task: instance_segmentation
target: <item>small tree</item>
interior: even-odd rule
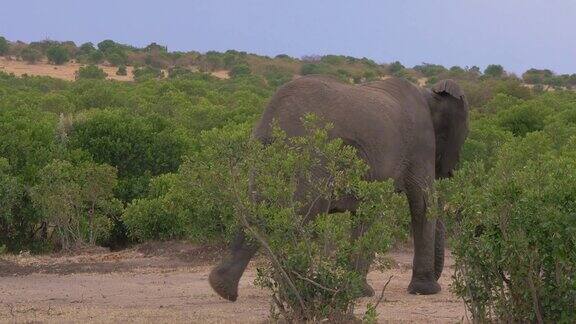
[[[30,47],[26,47],[21,51],[20,55],[23,60],[30,64],[33,64],[37,62],[42,56],[42,55],[39,51],[35,49]]]
[[[156,79],[164,77],[164,72],[159,69],[154,68],[146,66],[146,67],[137,68],[133,70],[134,79],[139,82],[148,80],[152,79]]]
[[[321,63],[306,63],[302,65],[300,70],[300,74],[304,75],[315,74],[327,74],[329,71],[329,69],[325,64]]]
[[[3,56],[7,54],[9,50],[9,44],[7,40],[4,37],[0,36],[0,56]]]
[[[99,237],[105,237],[109,232],[112,224],[109,215],[118,214],[122,211],[121,203],[113,197],[113,191],[116,184],[116,169],[108,165],[101,165],[88,162],[76,166],[67,161],[59,160],[54,160],[43,168],[37,185],[32,188],[31,195],[34,206],[38,209],[49,225],[54,227],[63,249],[68,249],[76,244],[86,242],[93,245]]]
[[[401,71],[405,69],[405,68],[399,61],[395,61],[388,66],[388,72],[392,74],[396,74]]]
[[[32,190],[31,194],[34,205],[43,215],[46,220],[54,226],[63,249],[69,249],[73,243],[80,241],[80,225],[76,209],[80,204],[80,188],[74,181],[74,169],[73,165],[66,161],[55,160],[43,168],[39,182]]]
[[[127,61],[127,56],[125,52],[123,50],[119,49],[112,49],[107,52],[103,52],[105,53],[105,57],[108,62],[114,66],[126,65]]]
[[[118,44],[112,40],[108,39],[97,44],[98,49],[103,52],[106,53],[111,50],[116,48],[119,47],[119,44]]]
[[[94,43],[88,42],[87,43],[83,43],[79,48],[78,55],[86,55],[96,51],[96,49],[93,44]]]
[[[109,202],[115,202],[113,189],[116,187],[117,181],[116,168],[106,164],[84,163],[78,167],[78,180],[80,188],[80,194],[85,206],[88,220],[88,244],[94,244],[99,235],[98,231],[102,226],[97,225],[99,208],[107,209]]]
[[[116,75],[121,76],[126,76],[127,74],[127,70],[125,65],[120,65],[118,68],[117,72],[116,70]]]
[[[492,65],[488,65],[484,71],[484,75],[494,78],[501,78],[504,74],[504,69],[501,65],[491,64]]]
[[[230,71],[230,75],[231,77],[235,77],[247,75],[250,75],[251,73],[249,66],[245,64],[241,64],[233,67]]]
[[[80,67],[78,71],[75,73],[75,77],[77,80],[80,79],[105,79],[108,75],[102,69],[95,65],[89,65],[84,67]]]
[[[67,49],[63,46],[57,45],[53,45],[47,49],[46,54],[48,61],[56,65],[61,65],[68,61],[69,59],[69,53]]]
[[[97,64],[101,63],[104,59],[104,55],[101,50],[96,50],[91,52],[90,52],[87,57],[88,62],[92,63],[93,64]]]

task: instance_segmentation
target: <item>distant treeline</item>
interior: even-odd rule
[[[473,81],[480,79],[494,78],[517,79],[540,88],[569,89],[576,87],[576,73],[558,75],[547,69],[530,69],[519,77],[506,71],[501,65],[493,64],[486,67],[483,71],[477,66],[465,67],[454,66],[446,67],[436,64],[423,63],[409,68],[398,62],[380,64],[368,58],[358,58],[340,55],[313,55],[296,58],[283,54],[278,55],[273,58],[241,51],[229,50],[225,52],[209,51],[205,53],[194,51],[169,51],[167,47],[156,43],[152,43],[142,48],[118,43],[112,40],[104,40],[96,44],[89,42],[79,45],[71,41],[60,41],[48,40],[26,43],[19,41],[7,41],[4,37],[0,37],[0,56],[26,61],[31,64],[44,59],[53,64],[63,64],[71,60],[85,64],[104,64],[121,67],[132,66],[136,68],[135,74],[148,75],[161,78],[164,74],[161,70],[187,70],[205,72],[228,70],[232,76],[238,75],[255,74],[263,76],[272,86],[277,86],[293,78],[294,75],[318,74],[333,75],[347,82],[360,83],[391,75],[404,77],[414,82],[418,81],[433,84],[436,80],[448,78]]]

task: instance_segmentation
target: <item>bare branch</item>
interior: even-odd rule
[[[384,297],[384,293],[388,285],[393,277],[392,275],[391,275],[383,287],[381,291],[381,293],[377,301],[374,306],[374,308],[377,308],[381,301],[382,301]]]
[[[328,288],[312,280],[301,275],[295,271],[292,271],[292,273],[296,275],[299,279],[306,281],[324,290],[334,293],[334,294],[338,292],[339,291],[329,288]]]

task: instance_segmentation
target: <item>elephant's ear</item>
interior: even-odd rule
[[[445,79],[447,80],[442,80],[438,82],[432,87],[432,91],[435,93],[442,95],[446,95],[446,94],[458,99],[464,100],[464,93],[456,82],[450,79]]]

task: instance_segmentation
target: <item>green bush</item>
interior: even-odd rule
[[[300,72],[301,75],[318,74],[326,74],[329,72],[329,68],[323,64],[311,63],[306,63],[302,65]]]
[[[269,85],[276,88],[291,80],[292,80],[292,72],[284,70],[274,65],[269,65],[265,67],[264,76]]]
[[[77,79],[92,79],[101,80],[105,79],[108,75],[102,69],[95,65],[89,65],[84,67],[80,67],[78,71],[76,72],[75,77]]]
[[[135,81],[141,82],[149,80],[163,78],[164,74],[162,70],[155,68],[147,66],[145,67],[134,68],[133,73]]]
[[[4,37],[0,36],[0,56],[3,56],[7,54],[9,50],[9,44],[7,40]]]
[[[396,61],[388,65],[388,73],[395,75],[399,73],[406,68],[398,61]]]
[[[565,156],[558,157],[551,155],[535,158],[534,150],[530,150],[518,157],[516,145],[523,149],[527,146],[524,141],[515,141],[501,152],[496,168],[487,174],[493,181],[479,180],[487,172],[481,168],[475,170],[465,169],[453,181],[462,193],[453,202],[463,220],[454,227],[452,247],[457,266],[454,288],[456,293],[463,297],[475,319],[481,321],[498,319],[508,322],[539,321],[552,322],[573,322],[576,296],[576,256],[574,252],[576,248],[576,204],[576,192],[574,172],[576,160]],[[530,135],[526,139],[542,145],[550,145]],[[510,166],[510,158],[523,160],[528,162]],[[479,188],[470,188],[471,179],[476,184]]]
[[[84,43],[78,48],[78,52],[77,55],[87,55],[94,52],[96,49],[91,41],[86,43]]]
[[[88,62],[93,64],[97,64],[101,63],[104,59],[104,55],[100,50],[97,50],[90,52],[87,57]]]
[[[420,65],[414,66],[413,69],[421,73],[426,77],[431,77],[436,76],[447,71],[445,67],[441,65],[425,63],[423,63]]]
[[[48,59],[49,62],[54,64],[57,65],[61,65],[65,63],[69,60],[69,53],[65,46],[58,45],[54,45],[49,47],[46,51],[46,55]]]
[[[184,236],[185,230],[188,226],[185,225],[186,220],[179,218],[166,209],[166,204],[159,199],[135,199],[126,209],[122,218],[128,229],[130,237],[134,240],[139,241],[143,241],[153,239],[169,239],[180,238]]]
[[[66,96],[59,93],[50,93],[42,97],[39,101],[38,106],[41,110],[46,111],[52,112],[57,114],[64,113],[71,113],[74,111],[74,107],[71,101]]]
[[[21,51],[20,55],[23,60],[30,64],[34,64],[35,63],[42,58],[42,54],[37,50],[33,48],[27,47]]]
[[[574,171],[576,167],[576,114],[575,95],[568,94],[549,94],[518,104],[504,104],[503,110],[496,115],[473,120],[471,139],[464,147],[464,163],[453,179],[442,181],[440,186],[447,202],[445,208],[451,236],[451,245],[456,264],[453,289],[465,302],[475,322],[561,322],[570,323],[575,321],[576,297],[576,177]]]
[[[249,66],[245,64],[239,64],[241,65],[236,65],[231,69],[229,74],[230,74],[231,77],[235,77],[247,75],[250,75],[251,73]]]
[[[154,178],[151,182],[148,194],[145,198],[134,201],[127,210],[123,218],[131,220],[126,221],[131,236],[141,240],[146,237],[158,239],[167,238],[184,238],[197,242],[206,242],[230,237],[233,231],[233,204],[230,196],[220,188],[227,186],[231,180],[227,175],[226,165],[220,163],[224,156],[231,158],[234,154],[240,159],[250,136],[251,125],[246,124],[235,126],[230,125],[219,129],[215,129],[201,133],[197,154],[193,154],[183,162],[176,174],[169,176],[164,175]],[[170,224],[160,228],[158,224],[156,232],[148,232],[142,226],[154,226],[144,224],[156,224],[157,217],[167,217],[171,219]],[[153,213],[157,209],[163,213],[159,215]]]
[[[105,53],[105,57],[106,59],[111,65],[116,66],[126,65],[127,61],[127,57],[125,53],[123,51],[116,49]]]
[[[75,124],[73,131],[70,135],[70,147],[88,152],[96,162],[109,164],[117,168],[119,176],[123,179],[118,183],[117,196],[126,202],[142,194],[147,188],[148,180],[153,176],[176,171],[181,162],[182,156],[186,148],[186,139],[177,132],[169,128],[166,124],[162,125],[161,120],[134,116],[120,110],[99,110],[87,115],[86,119]]]
[[[67,249],[78,243],[84,242],[92,244],[106,240],[112,225],[109,215],[117,213],[121,206],[118,201],[113,198],[113,190],[116,184],[116,169],[107,165],[98,165],[91,163],[84,163],[76,166],[67,161],[54,160],[43,168],[38,184],[31,189],[31,197],[34,205],[48,224],[54,226],[62,248]]]
[[[121,76],[126,76],[127,74],[127,70],[125,65],[120,65],[117,70],[116,75]]]
[[[491,64],[492,65],[488,65],[484,71],[484,75],[490,77],[495,78],[499,78],[503,76],[504,76],[505,72],[503,67],[501,65]]]

